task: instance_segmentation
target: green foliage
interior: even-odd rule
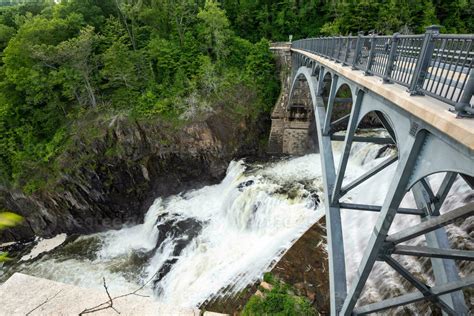
[[[206,0],[204,8],[199,11],[197,18],[201,21],[198,25],[199,33],[199,38],[203,44],[203,48],[211,55],[215,57],[215,59],[219,60],[226,57],[229,53],[227,44],[231,36],[230,24],[224,10],[223,12],[216,0]]]
[[[34,192],[48,185],[58,173],[56,161],[65,149],[72,134],[77,134],[76,122],[109,113],[119,113],[137,118],[160,118],[177,126],[185,121],[199,118],[223,106],[232,117],[252,119],[270,111],[279,91],[279,85],[268,40],[287,40],[290,33],[298,38],[328,34],[345,34],[372,29],[382,33],[403,32],[423,32],[425,26],[435,23],[443,25],[443,32],[473,33],[474,6],[472,1],[462,0],[380,0],[347,1],[241,0],[63,0],[58,3],[52,0],[12,1],[0,8],[0,183],[19,186],[28,192]]]
[[[261,110],[269,112],[273,107],[272,100],[276,99],[279,88],[277,81],[274,80],[275,73],[272,54],[269,48],[269,41],[263,39],[256,43],[252,48],[246,59],[245,72],[251,81],[255,83],[255,86],[261,88],[261,92],[264,102],[264,108]]]
[[[12,227],[18,224],[22,221],[22,217],[20,215],[10,212],[2,211],[4,212],[0,212],[0,229],[4,229],[10,227]]]
[[[304,316],[317,315],[316,311],[311,306],[305,299],[298,297],[271,291],[264,299],[253,295],[246,305],[242,313],[243,316],[262,316],[260,315],[288,316],[299,315]]]
[[[3,211],[1,212],[0,213],[0,230],[2,230],[6,228],[12,227],[22,222],[23,218],[19,215],[11,212]],[[0,263],[4,261],[8,260],[8,254],[5,252],[0,252]]]
[[[307,300],[307,298],[295,296],[290,286],[279,281],[270,273],[266,273],[264,276],[264,281],[271,284],[273,287],[270,292],[263,289],[264,297],[256,296],[257,295],[252,296],[245,306],[242,315],[247,316],[275,315],[282,316],[306,316],[317,315],[316,311]]]
[[[264,281],[271,284],[276,284],[277,281],[275,279],[272,273],[271,272],[267,272],[265,273],[264,273],[263,277],[263,281]]]
[[[238,35],[253,42],[259,41],[262,37],[278,41],[288,40],[290,33],[296,39],[324,35],[340,35],[355,34],[359,31],[366,31],[374,30],[379,33],[386,34],[400,32],[423,33],[425,27],[434,24],[439,24],[444,27],[443,31],[449,33],[474,33],[474,2],[467,0],[373,0],[345,1],[328,1],[310,0],[304,1],[284,0],[280,1],[260,0],[242,0],[240,1],[222,1],[223,7],[227,12],[233,28]]]

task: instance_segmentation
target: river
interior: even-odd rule
[[[221,183],[163,198],[156,199],[148,211],[143,224],[85,236],[70,236],[58,247],[33,259],[12,263],[2,269],[3,279],[15,271],[85,287],[102,288],[102,276],[106,279],[110,291],[118,293],[132,291],[146,283],[145,291],[163,303],[182,306],[197,306],[210,298],[235,294],[260,279],[265,271],[269,271],[283,254],[304,232],[324,215],[320,158],[318,154],[310,154],[302,157],[281,159],[263,163],[247,163],[243,160],[231,162]],[[352,280],[377,217],[376,213],[342,210],[348,282]],[[410,292],[412,288],[385,264],[377,263],[364,293],[362,302],[379,300],[388,295]],[[352,148],[346,182],[352,179],[396,153],[395,149],[381,145],[357,143]],[[396,166],[396,162],[372,179],[347,194],[342,200],[353,203],[381,204]],[[455,248],[474,249],[470,234],[474,221],[468,219],[463,224],[448,226],[448,232]],[[473,199],[473,191],[458,177],[442,211],[468,202]],[[418,260],[411,257],[397,257],[406,267],[422,276],[429,285],[433,285],[433,277],[423,272],[429,270],[428,260]],[[398,215],[390,231],[394,232],[420,221],[417,217],[410,215]],[[434,175],[429,179],[435,190],[439,185],[443,175]],[[402,204],[406,207],[414,207],[413,197],[408,193]],[[472,263],[461,266],[462,274],[472,274]],[[333,143],[336,153],[340,151],[341,143]],[[417,244],[424,243],[421,238],[411,243]],[[416,313],[417,306],[407,307]],[[339,158],[336,154],[336,165]]]

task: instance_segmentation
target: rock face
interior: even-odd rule
[[[302,296],[306,296],[321,315],[329,315],[329,289],[328,266],[328,257],[326,249],[327,245],[325,240],[326,234],[325,227],[325,220],[323,217],[302,235],[285,254],[273,269],[271,273],[279,279],[293,286],[297,292],[296,294]]]
[[[0,209],[6,209],[21,215],[26,219],[21,225],[0,232],[0,241],[27,240],[35,236],[48,237],[60,233],[87,233],[110,229],[118,228],[127,223],[133,224],[142,221],[144,214],[156,197],[175,194],[183,190],[217,182],[224,176],[228,163],[233,159],[241,156],[256,155],[259,151],[259,143],[266,126],[260,122],[249,123],[246,119],[231,117],[223,111],[196,122],[179,127],[171,127],[157,121],[139,121],[119,116],[87,126],[72,139],[73,145],[56,160],[60,174],[48,188],[28,195],[16,190],[0,187]],[[97,130],[93,137],[89,137],[87,130]]]

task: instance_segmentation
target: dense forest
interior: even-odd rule
[[[269,41],[287,40],[291,33],[296,39],[311,36],[346,34],[374,30],[379,33],[421,33],[427,25],[440,24],[444,33],[472,33],[474,29],[474,3],[468,0],[317,1],[313,0],[112,0],[14,1],[0,1],[0,184],[21,187],[28,192],[36,191],[38,184],[30,181],[31,175],[37,171],[39,166],[52,166],[56,157],[68,146],[68,138],[79,128],[77,122],[93,115],[120,113],[134,119],[159,119],[177,124],[191,120],[212,110],[229,90],[246,87],[257,95],[254,110],[231,108],[237,114],[255,117],[270,111],[279,89],[273,58],[269,50]]]

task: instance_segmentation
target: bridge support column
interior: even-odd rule
[[[326,113],[322,97],[316,97],[315,111],[322,169],[324,186],[324,200],[326,212],[326,218],[329,268],[330,294],[330,307],[332,315],[337,315],[346,296],[346,279],[345,260],[340,210],[339,206],[335,206],[330,203],[332,199],[331,194],[334,184],[336,175],[335,172],[334,161],[331,143],[331,139],[329,135],[324,135],[322,125],[326,117]]]
[[[324,121],[323,131],[324,135],[328,135],[330,130],[330,123],[334,105],[336,92],[338,77],[337,75],[334,75],[333,79],[331,83],[330,91],[327,105],[327,109]]]
[[[339,164],[337,175],[334,186],[331,199],[332,204],[339,204],[339,199],[341,192],[340,192],[345,174],[355,132],[357,127],[362,100],[364,94],[364,90],[359,90],[355,101],[352,107],[348,126],[346,132],[343,149],[343,153],[340,159]]]
[[[414,166],[416,162],[425,137],[425,133],[420,133],[415,136],[409,136],[406,140],[403,148],[399,151],[400,157],[398,165],[375,226],[364,255],[361,261],[357,274],[349,291],[341,311],[341,315],[350,315],[354,308],[367,280],[376,260],[378,260],[386,238],[398,208],[405,194],[407,185]]]
[[[456,177],[456,173],[448,173],[440,189],[441,192],[435,197],[430,188],[426,180],[422,179],[419,183],[415,184],[412,190],[418,208],[425,210],[427,216],[422,218],[423,222],[430,218],[441,215],[439,210]],[[458,270],[453,260],[449,259],[431,258],[431,262],[435,279],[435,285],[442,285],[451,282],[459,281]],[[456,291],[439,297],[451,310],[456,315],[467,315],[468,311],[462,291]],[[426,241],[428,247],[442,249],[450,249],[449,241],[445,229],[442,227],[434,231],[425,234]],[[435,204],[435,199],[438,202]],[[443,312],[447,315],[449,313]]]

